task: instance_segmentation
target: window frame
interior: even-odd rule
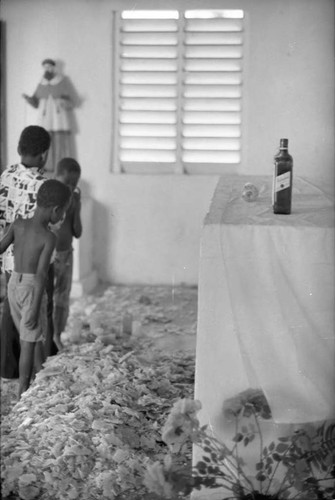
[[[242,49],[241,62],[241,80],[240,84],[241,92],[239,97],[240,107],[239,137],[240,143],[239,153],[240,157],[239,162],[229,163],[182,162],[182,142],[181,138],[183,127],[182,121],[183,107],[182,103],[184,99],[182,89],[184,85],[182,76],[183,72],[184,57],[182,51],[178,49],[178,71],[177,86],[178,90],[176,99],[177,105],[177,115],[176,132],[177,136],[176,147],[176,162],[172,163],[162,162],[127,162],[119,160],[120,144],[119,96],[120,92],[120,52],[121,48],[120,41],[121,14],[128,9],[123,9],[112,12],[112,129],[112,157],[111,172],[115,174],[125,173],[139,175],[148,174],[152,175],[171,174],[221,175],[228,173],[237,173],[242,163],[245,140],[245,94],[244,90],[245,86],[246,32],[246,10],[235,8],[230,10],[239,11],[243,13],[241,20],[242,28],[240,32],[242,37],[241,45]],[[178,28],[178,47],[182,47],[185,37],[183,29],[185,22],[185,13],[193,9],[188,8],[183,10],[170,8],[179,13]],[[210,11],[215,10],[222,11],[226,9],[215,9],[208,8],[196,10]],[[161,9],[138,9],[159,12]]]

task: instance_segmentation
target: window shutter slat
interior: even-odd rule
[[[237,137],[241,137],[240,125],[233,125],[231,124],[227,125],[223,124],[219,125],[207,124],[185,124],[183,128],[183,133],[184,137],[192,137],[203,138],[218,137],[222,138]]]
[[[130,97],[128,98],[137,97],[142,97],[146,98],[148,97],[165,98],[172,97],[170,98],[176,97],[176,90],[175,86],[171,85],[170,86],[166,85],[122,85],[120,93],[121,97]]]
[[[152,111],[156,110],[167,111],[176,111],[176,103],[174,99],[162,99],[164,98],[158,99],[142,98],[138,99],[135,98],[131,99],[121,99],[120,104],[120,110],[135,110],[139,111],[148,110]]]
[[[176,156],[175,152],[168,150],[157,150],[153,149],[147,150],[121,149],[120,154],[120,158],[121,162],[125,162],[140,163],[144,162],[159,163],[169,163],[174,164],[176,161]]]
[[[242,94],[240,86],[218,85],[211,85],[209,94],[209,90],[206,86],[194,85],[184,86],[184,91],[183,93],[185,98],[208,98],[206,97],[215,98],[240,98]]]
[[[148,124],[144,127],[139,124],[120,124],[120,134],[121,138],[129,136],[132,137],[167,137],[176,137],[176,128],[174,124]]]
[[[168,58],[173,59],[177,58],[177,54],[178,50],[176,46],[129,46],[125,45],[121,47],[121,56],[125,58],[159,58]]]
[[[201,138],[191,138],[185,139],[183,144],[184,150],[188,150],[192,151],[201,150],[232,151],[240,151],[240,140],[233,138]]]
[[[152,85],[156,84],[165,85],[176,85],[177,81],[177,74],[174,72],[135,72],[124,72],[121,77],[121,84],[146,85]]]
[[[129,58],[127,59],[123,59],[121,62],[120,68],[122,72],[126,72],[149,71],[157,71],[161,72],[170,71],[176,71],[177,68],[176,64],[176,60],[172,59],[163,59],[159,58],[151,59],[133,59]]]
[[[148,19],[149,20],[123,20],[121,32],[152,32],[157,33],[174,32],[178,32],[178,27],[177,22],[173,20],[159,19],[152,20]]]
[[[183,151],[183,161],[186,163],[204,163],[229,164],[233,163],[236,164],[240,162],[241,157],[239,152],[215,151],[191,151]]]
[[[184,67],[185,71],[204,71],[208,72],[215,71],[242,71],[242,64],[241,60],[237,59],[221,59],[211,58],[209,59],[189,59],[184,61]]]
[[[203,58],[210,59],[214,58],[223,59],[232,58],[234,59],[242,57],[242,47],[240,46],[227,45],[223,46],[211,45],[202,46],[198,45],[198,46],[193,45],[191,46],[187,46],[185,52],[185,58]]]
[[[186,29],[186,31],[205,32],[210,32],[215,31],[222,32],[230,32],[235,31],[239,32],[243,31],[243,21],[240,19],[229,19],[221,17],[216,18],[202,19],[188,19]]]
[[[176,148],[175,140],[172,138],[155,138],[153,141],[152,138],[134,137],[125,137],[127,138],[122,138],[121,143],[121,147],[125,149],[132,150],[175,150]]]
[[[237,113],[221,112],[206,111],[204,112],[185,112],[183,118],[183,122],[186,124],[232,124],[236,125],[241,123],[241,114],[236,112]]]
[[[123,111],[120,122],[123,123],[144,124],[150,124],[154,123],[161,124],[169,124],[176,123],[176,112],[160,111]]]
[[[241,104],[240,99],[235,99],[231,98],[223,99],[194,99],[188,98],[184,104],[184,108],[185,112],[188,111],[241,111]]]
[[[164,32],[159,33],[159,38],[157,33],[147,32],[140,33],[126,33],[121,36],[121,43],[124,45],[148,45],[152,46],[163,45],[176,45],[177,41],[176,37],[174,33],[162,33]]]
[[[186,75],[184,81],[186,85],[198,84],[203,85],[240,85],[242,82],[242,78],[241,73],[235,72],[202,72],[191,72]],[[209,89],[208,95],[210,98],[210,87]]]
[[[185,40],[188,45],[205,45],[203,46],[212,45],[242,45],[243,41],[243,36],[241,32],[214,32],[198,33],[188,32],[185,36]]]

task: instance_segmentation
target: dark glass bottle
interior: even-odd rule
[[[275,168],[273,182],[273,212],[276,214],[290,214],[291,212],[292,189],[293,171],[293,158],[288,152],[288,139],[280,139],[280,146],[279,153],[274,158]]]

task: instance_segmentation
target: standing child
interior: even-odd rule
[[[12,165],[5,169],[1,175],[0,182],[0,225],[4,231],[17,217],[28,218],[33,216],[36,204],[37,191],[46,179],[42,172],[47,159],[50,145],[50,135],[45,129],[39,126],[27,126],[21,133],[18,144],[18,152],[21,158],[20,163]],[[18,364],[20,352],[20,345],[19,336],[12,319],[10,312],[7,294],[3,306],[1,330],[1,377],[8,378],[18,378]],[[2,267],[6,276],[6,282],[8,283],[13,267],[13,250],[10,246],[3,258]],[[52,344],[53,329],[52,312],[52,293],[49,293],[48,308],[48,336],[50,348]],[[50,265],[48,283],[53,286],[53,269]],[[52,292],[51,285],[47,288]]]
[[[46,302],[45,289],[49,266],[56,243],[56,236],[49,228],[49,224],[55,224],[61,220],[70,202],[71,192],[69,188],[57,180],[47,180],[40,187],[37,194],[37,206],[32,218],[27,219],[17,218],[10,226],[0,243],[0,253],[4,252],[13,243],[14,268],[8,284],[8,298],[12,317],[20,335],[19,382],[19,396],[29,388],[33,370],[37,373],[42,367],[45,357],[43,340],[46,329]]]
[[[73,237],[80,238],[82,231],[82,227],[80,211],[81,207],[80,191],[77,185],[79,181],[81,173],[81,168],[77,161],[71,158],[64,158],[57,164],[57,174],[56,178],[70,188],[73,194],[70,207],[68,209],[64,221],[57,234],[56,251],[54,263],[55,278],[54,285],[54,341],[59,350],[62,348],[61,335],[65,328],[69,314],[70,294],[72,282],[73,262],[73,250],[72,245]]]

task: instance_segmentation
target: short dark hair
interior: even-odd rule
[[[43,208],[48,208],[58,206],[62,208],[68,203],[71,197],[71,191],[68,186],[61,182],[55,179],[47,179],[41,186],[38,191],[37,196],[37,206]]]
[[[50,135],[43,127],[37,126],[32,125],[25,128],[22,132],[19,140],[18,147],[18,151],[20,155],[30,155],[34,157],[47,151],[50,147],[51,140]]]
[[[62,174],[65,172],[78,174],[80,177],[81,173],[81,168],[79,164],[75,159],[68,157],[64,158],[63,158],[58,162],[57,167],[57,174]]]
[[[56,64],[54,60],[49,58],[45,59],[42,62],[42,66],[46,64],[49,64],[55,66]]]

